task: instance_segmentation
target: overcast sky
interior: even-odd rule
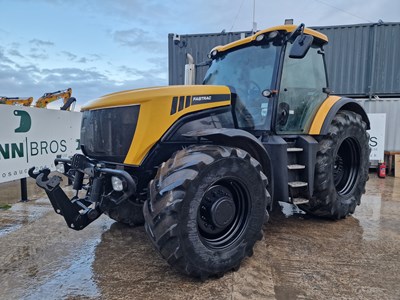
[[[253,0],[188,0],[184,1],[136,0],[31,0],[0,0],[0,96],[32,96],[36,99],[46,92],[51,92],[71,87],[80,104],[105,94],[121,90],[168,84],[168,49],[167,45],[168,33],[184,34],[229,31],[246,31],[252,29],[253,9]],[[277,1],[255,0],[255,18],[258,30],[281,24],[287,18],[293,18],[296,24],[302,22],[309,26],[351,24],[377,22],[380,18],[385,22],[400,22],[400,0],[283,0]]]

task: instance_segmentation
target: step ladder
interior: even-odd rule
[[[299,154],[303,153],[303,148],[295,147],[294,144],[296,142],[288,142],[287,154],[288,156],[288,166],[287,164],[289,182],[288,180],[289,198],[289,202],[296,205],[305,204],[309,203],[309,199],[305,197],[308,186],[308,183],[301,180],[302,176],[301,177],[301,172],[305,170],[306,166],[300,163],[299,162]]]

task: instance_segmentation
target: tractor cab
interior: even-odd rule
[[[305,29],[303,23],[298,27],[287,25],[281,26],[262,31],[250,37],[227,45],[214,48],[210,53],[212,63],[206,75],[203,83],[207,85],[225,85],[230,87],[236,97],[234,101],[234,113],[237,128],[244,129],[250,131],[271,131],[281,134],[299,134],[308,132],[317,109],[327,97],[328,86],[325,68],[323,46],[327,41],[326,36],[309,29]]]

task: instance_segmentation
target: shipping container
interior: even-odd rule
[[[311,27],[328,36],[329,42],[325,47],[326,59],[328,72],[329,86],[334,94],[356,98],[360,98],[360,102],[368,113],[387,113],[386,128],[385,151],[400,151],[400,134],[397,129],[400,128],[400,23],[380,23]],[[245,32],[227,32],[204,34],[185,34],[181,35],[169,34],[169,85],[184,84],[184,72],[188,54],[193,56],[195,64],[201,64],[207,60],[207,55],[211,49],[218,45],[223,45],[250,35],[253,33],[248,31]],[[201,84],[208,67],[203,65],[196,69],[196,84]]]
[[[354,97],[371,97],[377,95],[380,97],[400,97],[400,23],[375,23],[373,24],[363,24],[334,26],[314,27],[312,28],[328,36],[329,42],[325,48],[329,81],[332,89],[336,94]]]

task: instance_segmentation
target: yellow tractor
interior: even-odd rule
[[[368,178],[369,152],[368,139],[369,120],[363,108],[353,100],[331,95],[328,87],[323,47],[328,41],[327,37],[302,25],[279,26],[260,31],[249,37],[213,49],[209,56],[211,60],[203,85],[158,87],[120,92],[102,97],[84,106],[81,133],[81,154],[55,160],[58,170],[72,179],[76,196],[70,200],[60,187],[61,178],[57,176],[50,177],[47,169],[35,173],[33,167],[29,173],[46,192],[56,212],[64,217],[68,226],[76,230],[82,229],[103,213],[117,221],[131,225],[144,225],[150,239],[163,258],[173,267],[184,274],[199,278],[218,277],[231,270],[237,270],[245,257],[251,255],[256,241],[262,239],[262,226],[268,219],[270,210],[280,201],[292,203],[313,215],[336,219],[341,219],[353,213],[361,198]]]

